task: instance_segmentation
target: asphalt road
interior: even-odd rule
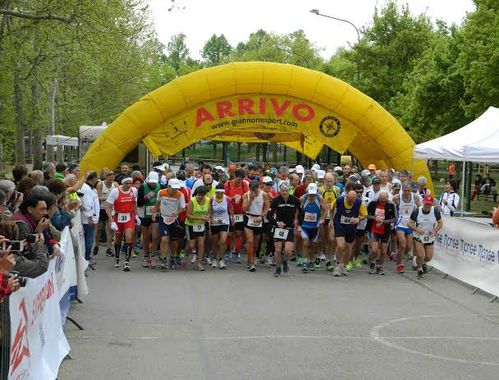
[[[354,270],[348,277],[336,278],[324,270],[303,275],[293,263],[289,274],[278,278],[272,276],[273,269],[260,265],[256,273],[245,272],[243,265],[231,264],[228,270],[209,269],[204,272],[197,272],[189,268],[172,272],[163,272],[140,268],[141,260],[134,259],[132,272],[125,273],[112,267],[112,260],[101,255],[97,256],[97,270],[89,273],[90,295],[85,298],[83,304],[74,304],[69,314],[86,328],[81,332],[68,322],[66,331],[71,347],[72,360],[64,360],[58,379],[367,379],[495,379],[499,377],[499,303],[489,303],[486,295],[472,295],[470,288],[435,271],[430,272],[423,281],[418,281],[414,272],[398,275],[392,265],[385,266],[386,276],[368,275],[367,268]]]

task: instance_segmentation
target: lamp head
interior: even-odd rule
[[[319,10],[317,9],[311,9],[310,12],[314,14],[319,15]]]

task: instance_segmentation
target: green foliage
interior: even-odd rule
[[[232,51],[232,48],[223,34],[219,36],[217,36],[214,34],[206,43],[203,48],[202,57],[205,59],[208,66],[212,66],[217,65],[228,62],[230,55]]]

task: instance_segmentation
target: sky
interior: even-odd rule
[[[326,59],[330,58],[339,47],[355,43],[357,39],[356,31],[351,25],[309,13],[311,9],[318,9],[320,13],[349,20],[360,29],[371,22],[375,7],[381,8],[388,0],[253,0],[249,1],[233,0],[174,0],[175,7],[171,12],[167,11],[172,5],[171,0],[150,0],[150,7],[159,40],[166,45],[172,36],[181,32],[186,35],[186,42],[192,58],[201,59],[201,51],[206,41],[214,34],[223,34],[234,48],[239,42],[247,41],[249,35],[259,29],[280,34],[287,34],[303,28],[309,40],[321,49],[320,54]],[[426,13],[432,20],[441,19],[448,23],[461,23],[467,13],[474,10],[473,0],[398,0],[399,5],[408,4],[412,14]]]

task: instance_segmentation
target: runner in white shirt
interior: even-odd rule
[[[440,211],[434,206],[434,198],[430,195],[426,195],[423,200],[423,206],[416,208],[412,214],[410,219],[407,223],[407,227],[414,229],[414,237],[417,260],[418,279],[422,279],[425,272],[426,274],[426,263],[432,260],[435,237],[438,232],[443,226],[443,222]]]
[[[226,244],[230,226],[234,224],[233,209],[231,199],[225,195],[225,190],[224,185],[220,184],[215,187],[215,196],[210,199],[209,213],[211,216],[210,228],[212,237],[212,251],[215,256],[212,260],[212,268],[226,269],[226,265],[224,259]]]

